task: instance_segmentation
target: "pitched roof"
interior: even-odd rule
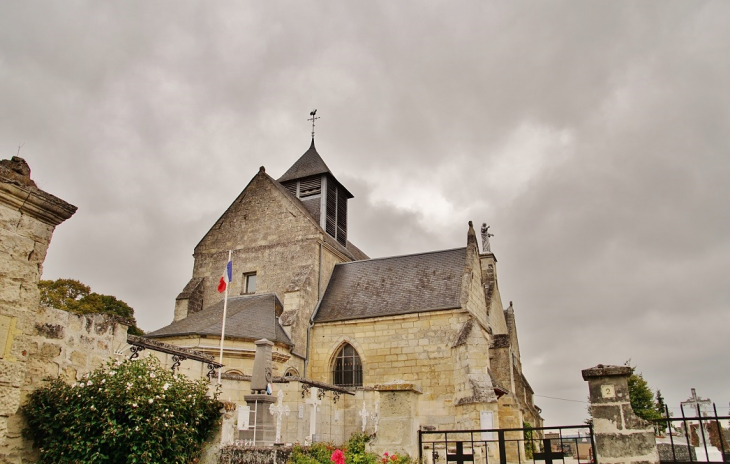
[[[276,181],[283,183],[289,181],[318,175],[327,174],[339,184],[344,190],[348,198],[353,198],[353,195],[336,179],[334,175],[329,169],[317,151],[314,144],[313,138],[309,149],[286,171],[284,175]]]
[[[278,182],[282,182],[327,173],[332,174],[331,172],[316,150],[314,143],[314,139],[313,138],[309,149],[295,162],[283,176],[278,179]]]
[[[460,295],[462,276],[466,266],[466,248],[455,249],[337,264],[314,318],[314,322],[324,322],[357,319],[404,314],[460,307]]]
[[[228,298],[226,329],[226,338],[238,338],[254,340],[265,338],[273,342],[279,342],[293,347],[293,344],[279,323],[277,317],[282,311],[282,304],[275,294],[263,294],[259,295],[246,295]],[[222,326],[223,300],[199,312],[145,335],[146,338],[158,338],[182,335],[207,335],[220,336]]]

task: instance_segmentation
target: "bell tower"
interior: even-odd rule
[[[339,183],[322,159],[315,148],[314,140],[313,138],[310,147],[278,181],[293,195],[300,200],[325,231],[342,245],[347,247],[347,200],[354,197],[346,188]]]

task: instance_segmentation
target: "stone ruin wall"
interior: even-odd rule
[[[31,443],[23,439],[21,432],[24,425],[19,410],[30,392],[43,385],[43,379],[61,375],[69,379],[75,379],[97,367],[118,348],[126,346],[126,326],[104,315],[78,315],[55,309],[41,307],[38,286],[47,250],[55,227],[74,214],[76,207],[39,189],[30,178],[30,169],[23,159],[13,156],[13,160],[0,160],[0,462],[19,463],[25,458],[32,459]]]

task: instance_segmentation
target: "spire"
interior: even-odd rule
[[[310,176],[322,174],[332,174],[331,172],[318,153],[315,147],[314,139],[312,139],[309,149],[301,156],[283,176],[278,179],[278,182],[285,182],[290,180],[299,179]]]

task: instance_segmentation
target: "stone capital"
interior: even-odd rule
[[[627,366],[605,365],[599,364],[596,366],[588,369],[582,370],[583,379],[586,381],[600,377],[609,377],[618,376],[629,377],[632,373],[632,368]]]

